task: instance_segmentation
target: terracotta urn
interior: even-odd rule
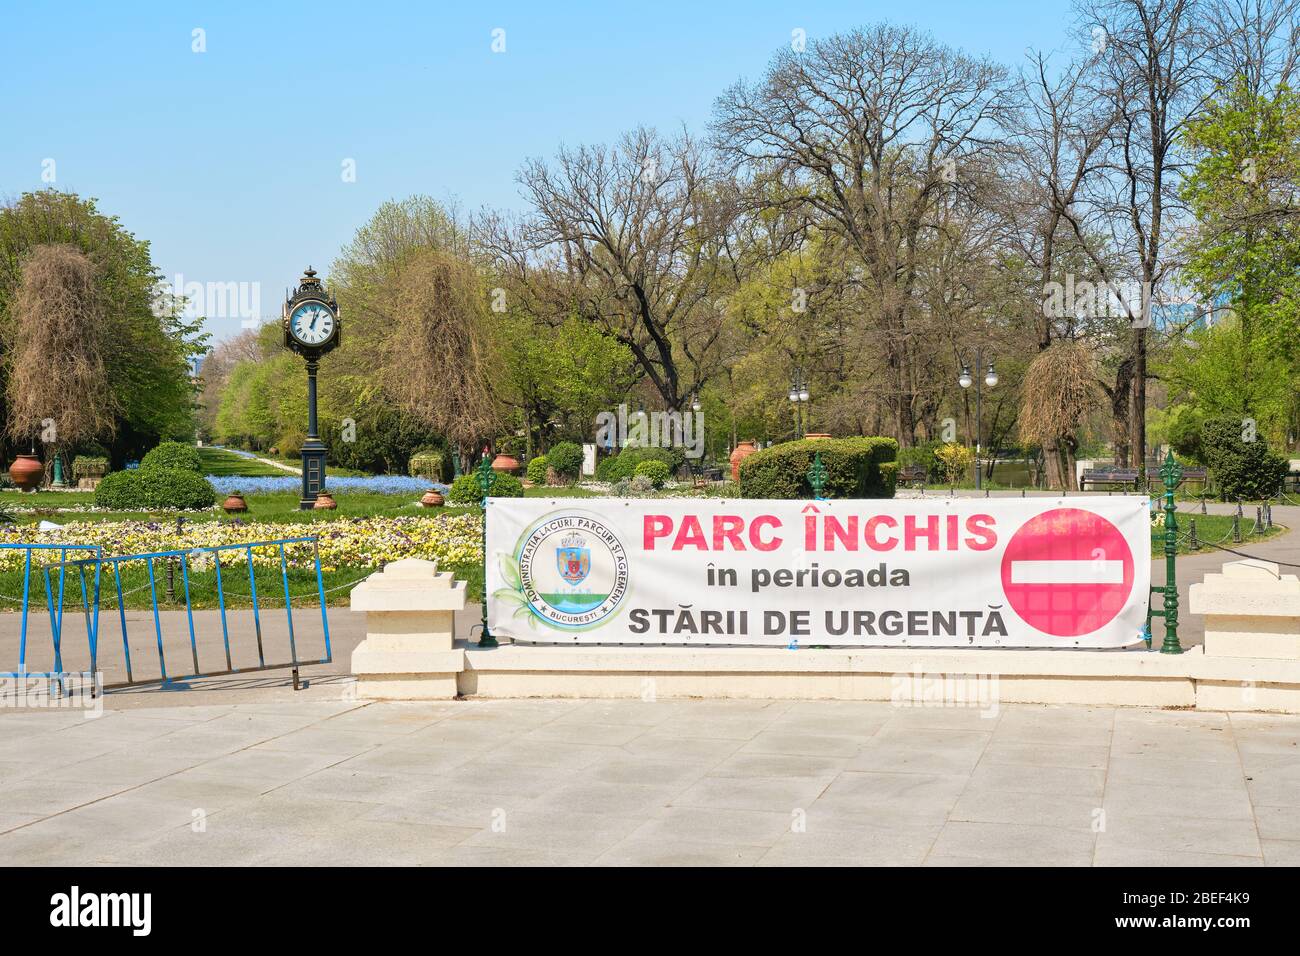
[[[317,494],[313,508],[316,510],[332,510],[337,508],[337,503],[329,493],[322,491]]]
[[[751,455],[758,451],[756,440],[745,440],[739,442],[731,454],[730,459],[732,477],[733,481],[738,481],[741,463]]]
[[[491,466],[494,471],[502,473],[512,473],[520,469],[520,464],[518,460],[512,456],[503,453],[497,455],[493,461]]]
[[[424,507],[438,507],[443,505],[445,501],[444,497],[437,489],[431,489],[424,494],[420,500],[420,504]]]
[[[808,433],[804,435],[804,439],[828,439],[832,437],[829,433]]]
[[[247,512],[248,508],[244,496],[238,492],[233,492],[223,501],[222,506],[223,510],[228,514],[242,513]]]
[[[39,458],[34,454],[19,454],[9,468],[9,475],[15,486],[24,491],[33,491],[42,483],[44,476],[44,467]]]

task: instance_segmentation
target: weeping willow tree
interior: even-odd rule
[[[487,296],[473,263],[448,251],[427,248],[414,251],[395,267],[389,281],[366,303],[380,323],[370,330],[377,335],[382,391],[402,411],[442,435],[468,462],[479,443],[491,436],[500,422],[490,374],[490,342],[487,326]]]
[[[1059,459],[1062,490],[1076,490],[1075,461],[1079,442],[1078,433],[1085,418],[1098,402],[1099,387],[1096,367],[1089,349],[1076,340],[1062,338],[1038,354],[1027,370],[1022,388],[1022,406],[1019,419],[1021,440],[1026,443],[1037,443],[1046,449],[1055,446]]]
[[[7,370],[8,434],[17,442],[41,440],[48,447],[47,466],[70,446],[112,438],[120,409],[110,387],[106,355],[108,348],[103,295],[96,280],[96,267],[84,253],[70,245],[45,245],[34,248],[23,265],[20,284],[13,304],[6,357]]]

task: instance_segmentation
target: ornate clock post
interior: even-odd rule
[[[282,314],[284,346],[305,357],[308,376],[308,432],[302,447],[302,494],[300,508],[311,509],[324,486],[326,449],[318,434],[317,399],[317,374],[320,358],[340,345],[341,323],[337,302],[327,294],[315,272],[308,267],[297,288],[286,300]]]

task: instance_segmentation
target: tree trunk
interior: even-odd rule
[[[1131,418],[1130,441],[1132,446],[1135,466],[1139,472],[1139,487],[1145,487],[1146,455],[1146,438],[1145,434],[1146,412],[1147,342],[1145,326],[1135,329],[1135,356],[1132,385],[1133,401],[1133,413]]]
[[[1132,420],[1131,413],[1134,391],[1134,358],[1126,358],[1119,363],[1116,371],[1114,388],[1109,390],[1113,423],[1113,441],[1115,453],[1115,465],[1122,467],[1131,467],[1132,435]]]
[[[1068,490],[1065,482],[1059,443],[1053,439],[1046,439],[1041,444],[1042,453],[1047,489],[1052,490]]]

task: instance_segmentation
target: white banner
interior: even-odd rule
[[[790,501],[719,499],[491,499],[487,513],[489,627],[494,634],[530,643],[832,646],[1121,647],[1141,640],[1150,586],[1150,512],[1146,496],[1059,498]]]

